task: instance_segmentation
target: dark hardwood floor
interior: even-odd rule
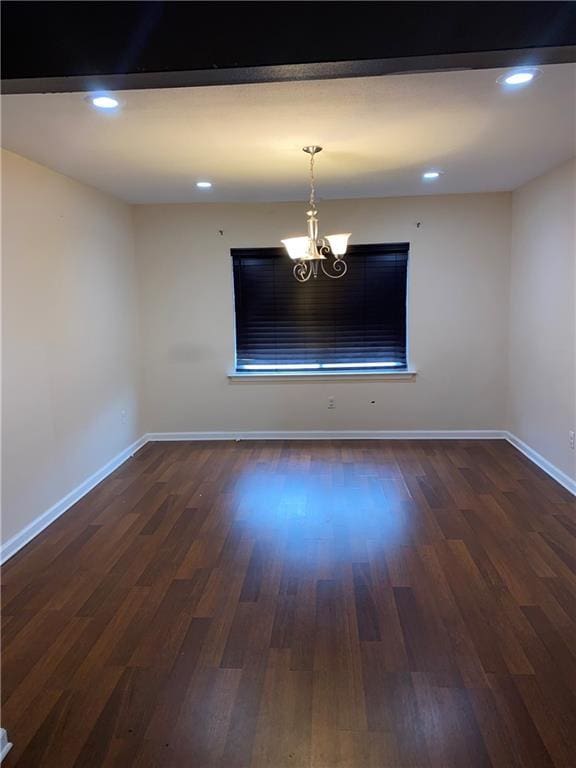
[[[1,721],[15,745],[4,767],[318,768],[574,768],[576,764],[576,600],[575,499],[509,445],[501,441],[333,442],[154,443],[143,449],[5,565],[3,572],[3,704]]]

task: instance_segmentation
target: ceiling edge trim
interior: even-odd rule
[[[7,95],[16,94],[80,92],[96,90],[131,90],[232,85],[361,77],[523,66],[530,66],[576,62],[576,45],[565,46],[435,55],[412,57],[266,66],[245,67],[222,69],[94,75],[82,75],[67,77],[5,79],[1,81],[1,92]]]

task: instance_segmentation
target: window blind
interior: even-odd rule
[[[352,370],[406,368],[406,298],[408,243],[350,246],[346,256],[348,271],[342,279],[332,280],[321,274],[305,283],[296,282],[292,273],[293,264],[283,248],[249,249],[233,249],[231,253],[233,262],[236,328],[236,368],[240,371],[343,369]]]

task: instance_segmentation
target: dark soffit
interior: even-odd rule
[[[9,0],[2,3],[2,85],[4,93],[169,87],[363,76],[391,73],[576,62],[576,2],[70,2],[24,2]]]

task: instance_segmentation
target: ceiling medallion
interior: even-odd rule
[[[324,238],[318,238],[318,213],[315,200],[314,158],[323,148],[319,146],[307,146],[302,150],[310,155],[310,194],[307,226],[309,231],[307,236],[290,238],[282,240],[290,258],[296,262],[293,269],[294,277],[301,282],[306,282],[312,276],[316,278],[319,272],[318,265],[327,277],[334,279],[343,277],[347,270],[347,264],[343,259],[351,233],[328,235]],[[331,263],[328,258],[330,254],[334,258]]]

